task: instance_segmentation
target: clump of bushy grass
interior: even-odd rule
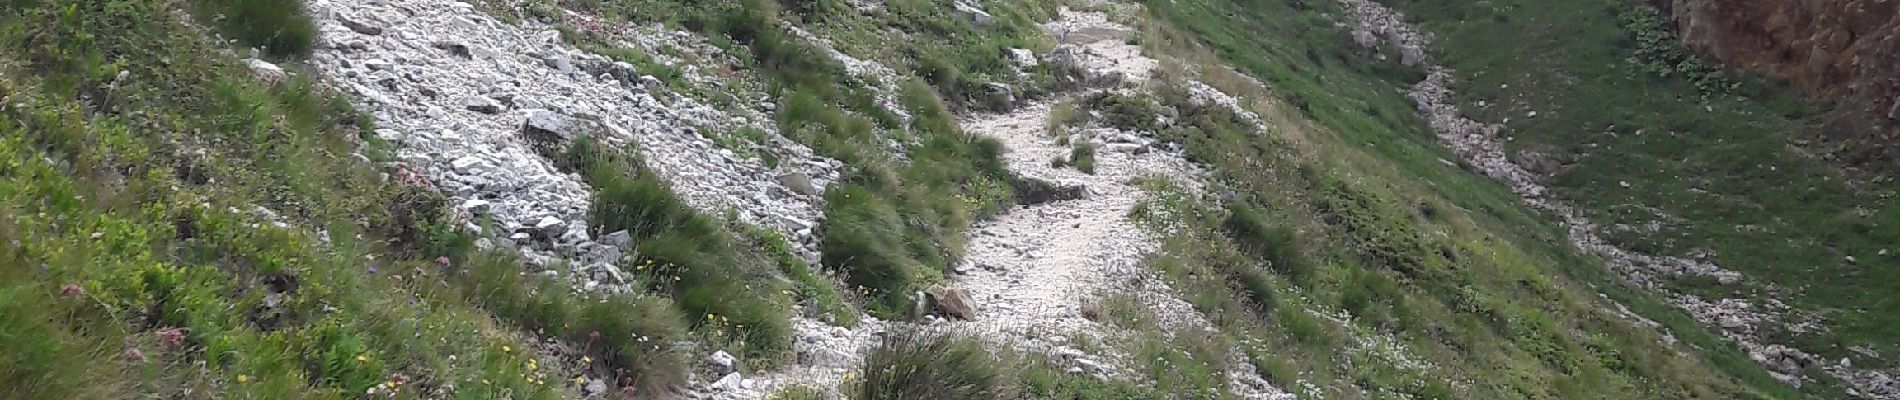
[[[1095,159],[1097,152],[1097,148],[1092,142],[1086,141],[1081,141],[1074,143],[1071,152],[1070,161],[1078,170],[1088,174],[1095,174]]]
[[[720,341],[728,341],[742,348],[742,354],[753,359],[773,359],[790,350],[791,328],[785,305],[789,301],[767,260],[750,254],[743,254],[734,244],[733,232],[712,217],[702,214],[677,197],[666,183],[649,171],[635,170],[636,159],[604,148],[589,138],[577,139],[560,159],[576,168],[586,168],[584,175],[596,191],[592,205],[590,230],[597,236],[624,230],[634,238],[637,257],[628,268],[645,277],[648,287],[671,294],[685,314],[705,317],[697,326]]]
[[[221,34],[236,40],[245,45],[255,47],[271,55],[284,58],[308,55],[318,34],[315,24],[306,13],[304,3],[299,0],[195,0],[198,17],[209,21]]]
[[[1008,392],[1007,369],[973,339],[946,333],[901,330],[890,333],[865,359],[862,380],[847,390],[850,398],[856,400],[897,400],[914,399],[971,400],[1004,398]]]

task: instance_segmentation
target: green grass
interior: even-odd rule
[[[1214,191],[1233,190],[1223,210],[1180,196],[1164,196],[1137,209],[1137,216],[1166,236],[1163,254],[1151,263],[1176,286],[1184,298],[1232,334],[1253,337],[1284,366],[1272,375],[1296,375],[1319,386],[1317,396],[1354,398],[1376,393],[1483,398],[1572,398],[1795,397],[1793,390],[1774,381],[1725,343],[1654,297],[1622,286],[1597,263],[1560,242],[1561,232],[1494,182],[1440,162],[1455,157],[1443,151],[1400,94],[1419,74],[1354,53],[1349,40],[1318,14],[1338,11],[1329,4],[1272,2],[1245,7],[1222,1],[1148,3],[1149,10],[1164,23],[1144,26],[1141,44],[1198,64],[1224,59],[1267,85],[1268,92],[1213,68],[1198,70],[1207,81],[1231,92],[1261,97],[1252,106],[1275,130],[1264,136],[1224,107],[1196,105],[1179,89],[1179,67],[1163,68],[1153,111],[1126,101],[1096,102],[1095,107],[1128,109],[1122,124],[1141,124],[1143,115],[1166,115],[1179,122],[1158,132],[1163,139],[1185,145],[1190,159],[1209,165],[1218,177]],[[1604,312],[1597,291],[1661,322],[1678,338],[1701,349],[1684,357],[1665,347],[1657,334]],[[1349,346],[1367,335],[1392,335],[1405,347],[1406,356],[1435,364],[1429,372],[1396,367],[1391,355]],[[1349,325],[1317,317],[1311,312],[1352,314]]]
[[[657,395],[683,388],[690,360],[701,351],[728,348],[755,366],[769,365],[789,350],[789,285],[780,284],[778,253],[756,252],[730,234],[735,228],[687,209],[659,181],[632,168],[637,159],[577,152],[556,161],[585,174],[602,190],[595,229],[631,229],[639,234],[638,258],[626,266],[641,282],[633,293],[612,296],[576,293],[568,280],[530,273],[507,251],[478,252],[443,196],[430,187],[406,185],[382,176],[399,172],[354,160],[354,151],[388,162],[391,146],[376,139],[369,119],[303,77],[263,84],[202,31],[175,18],[171,7],[187,7],[198,21],[222,21],[209,12],[246,16],[244,29],[294,25],[258,21],[306,21],[299,8],[267,3],[114,1],[17,1],[0,13],[0,148],[0,313],[0,387],[25,398],[347,398],[374,392],[408,398],[567,398],[579,395],[577,377],[607,380],[612,391]],[[296,57],[297,39],[261,30],[233,38],[247,46],[266,45],[278,57]],[[259,215],[259,208],[281,216],[283,229]]]
[[[946,334],[915,331],[890,332],[865,358],[861,380],[847,390],[848,397],[854,400],[887,400],[920,399],[970,400],[1002,398],[1008,389],[1005,367],[973,339]]]
[[[604,149],[587,137],[575,140],[560,159],[580,170],[595,191],[589,228],[596,237],[625,229],[633,239],[635,256],[621,269],[633,271],[648,289],[671,295],[685,314],[695,317],[694,326],[715,341],[730,343],[742,350],[736,353],[750,360],[782,359],[791,349],[791,328],[787,313],[789,287],[779,282],[777,264],[760,254],[744,252],[735,243],[735,234],[724,224],[692,208],[674,194],[668,185],[652,172],[636,167],[638,160],[611,149]]]
[[[1805,154],[1826,152],[1802,144],[1826,142],[1822,121],[1825,107],[1806,105],[1795,92],[1750,76],[1722,76],[1675,45],[1647,5],[1622,1],[1521,1],[1493,8],[1474,3],[1398,1],[1393,4],[1440,37],[1439,58],[1460,71],[1462,98],[1506,105],[1469,110],[1478,119],[1498,122],[1509,116],[1514,148],[1581,155],[1573,166],[1549,180],[1554,192],[1604,227],[1659,225],[1657,231],[1611,229],[1607,238],[1624,247],[1649,253],[1683,256],[1704,248],[1717,255],[1710,261],[1783,289],[1771,294],[1755,284],[1740,288],[1743,296],[1780,298],[1797,309],[1822,315],[1830,330],[1803,334],[1768,332],[1828,359],[1853,356],[1855,366],[1892,367],[1893,361],[1864,358],[1845,349],[1864,345],[1884,354],[1900,351],[1899,306],[1886,283],[1900,278],[1900,258],[1876,255],[1900,242],[1900,205],[1885,197],[1892,185],[1849,183],[1867,173],[1842,173],[1842,166]],[[1726,298],[1736,289],[1684,282],[1677,289]],[[1538,118],[1522,118],[1532,108],[1540,111]]]
[[[379,181],[376,170],[348,156],[368,126],[343,102],[300,78],[272,86],[255,82],[247,70],[158,1],[92,2],[34,1],[12,3],[0,20],[0,96],[4,96],[0,172],[0,294],[8,299],[0,323],[0,371],[9,395],[30,398],[116,398],[194,396],[229,398],[339,398],[395,381],[407,393],[439,393],[447,385],[461,386],[463,395],[555,398],[565,389],[541,384],[525,365],[530,343],[435,278],[427,260],[456,246],[441,236],[444,214],[415,189]],[[279,230],[252,211],[261,206],[283,216],[291,227]],[[278,8],[272,18],[299,20],[294,8]],[[327,230],[328,244],[314,232]]]
[[[1097,148],[1092,142],[1085,141],[1072,144],[1071,154],[1068,162],[1072,164],[1080,171],[1089,174],[1095,174],[1095,157],[1097,153]]]
[[[308,55],[318,34],[316,26],[303,12],[304,4],[301,0],[194,0],[195,13],[200,22],[217,28],[219,34],[237,41],[245,46],[259,49],[272,56],[284,58]]]

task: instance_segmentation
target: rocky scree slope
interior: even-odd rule
[[[820,221],[821,188],[838,177],[839,162],[813,155],[810,150],[777,136],[768,122],[732,115],[666,89],[662,83],[625,63],[571,49],[562,43],[558,31],[526,22],[519,26],[497,21],[464,2],[436,0],[311,1],[310,9],[324,35],[310,63],[333,84],[353,94],[360,107],[376,116],[377,135],[400,146],[398,160],[454,198],[468,215],[491,219],[501,231],[495,234],[522,248],[532,264],[550,267],[555,260],[568,260],[591,280],[617,285],[610,263],[627,243],[591,236],[586,228],[589,192],[577,175],[560,173],[540,150],[586,135],[614,147],[634,146],[647,164],[692,205],[709,211],[734,210],[743,222],[779,230],[806,260],[816,260],[815,226]],[[700,134],[699,129],[738,129],[742,127],[767,131],[792,158],[780,160],[778,168],[768,168],[760,160],[739,157]]]

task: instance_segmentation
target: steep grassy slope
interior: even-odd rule
[[[1690,58],[1668,37],[1654,11],[1636,2],[1599,1],[1424,2],[1391,2],[1438,36],[1441,58],[1465,76],[1460,89],[1469,104],[1489,104],[1469,111],[1481,120],[1507,121],[1517,148],[1571,156],[1575,162],[1549,179],[1558,196],[1584,208],[1622,247],[1657,254],[1700,257],[1773,286],[1728,287],[1700,282],[1676,282],[1678,289],[1717,298],[1735,296],[1779,299],[1818,318],[1827,330],[1798,333],[1776,328],[1764,335],[1831,359],[1850,357],[1857,366],[1887,368],[1896,363],[1849,350],[1859,346],[1885,355],[1900,351],[1900,301],[1891,296],[1900,266],[1900,205],[1891,200],[1895,189],[1888,171],[1852,171],[1813,156],[1804,146],[1821,141],[1824,108],[1804,104],[1792,91],[1748,77],[1729,77]]]
[[[597,199],[602,230],[640,226],[641,256],[624,266],[642,283],[630,295],[578,294],[567,281],[527,273],[508,250],[478,251],[461,227],[466,222],[424,178],[390,160],[390,150],[344,100],[300,76],[275,81],[259,75],[192,21],[206,21],[241,44],[290,61],[311,46],[312,34],[296,2],[242,1],[11,1],[0,19],[0,217],[0,368],[0,398],[340,398],[370,395],[476,398],[566,398],[590,386],[629,395],[653,396],[676,392],[686,385],[689,355],[725,348],[757,365],[788,357],[785,298],[769,255],[751,250],[776,244],[769,236],[734,239],[732,228],[683,207],[668,189],[624,162],[598,162],[592,173],[612,195]],[[714,292],[747,301],[708,299]]]
[[[1181,31],[1158,31],[1141,39],[1154,49],[1184,49],[1203,43],[1211,52],[1190,60],[1209,62],[1216,56],[1264,82],[1282,102],[1265,113],[1280,129],[1277,141],[1204,128],[1183,138],[1197,159],[1220,167],[1242,193],[1257,193],[1249,202],[1270,220],[1299,232],[1312,267],[1279,271],[1298,297],[1352,312],[1375,331],[1394,333],[1455,377],[1448,386],[1458,393],[1479,398],[1552,397],[1799,397],[1801,392],[1777,382],[1730,345],[1650,294],[1628,288],[1592,258],[1577,255],[1547,218],[1527,209],[1503,187],[1455,166],[1401,94],[1421,73],[1356,52],[1346,34],[1331,25],[1343,14],[1334,3],[1309,1],[1265,2],[1146,2],[1152,12]],[[1597,299],[1597,292],[1655,321],[1685,344],[1686,355],[1672,356],[1654,332],[1613,313],[1614,305]],[[1291,363],[1292,370],[1327,364],[1323,346],[1308,346],[1311,364]],[[1279,239],[1229,235],[1242,244]],[[1811,394],[1838,393],[1812,384],[1801,390]],[[1237,82],[1211,68],[1209,81]],[[1234,285],[1246,288],[1248,277],[1241,273]],[[1242,83],[1215,84],[1223,88],[1246,86]],[[1282,329],[1299,326],[1281,320]]]

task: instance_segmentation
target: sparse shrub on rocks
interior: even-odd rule
[[[1080,171],[1089,174],[1095,174],[1095,157],[1097,152],[1097,148],[1093,143],[1086,141],[1074,143],[1070,159],[1072,164]]]
[[[521,275],[520,261],[504,253],[486,253],[472,256],[452,281],[472,300],[502,319],[539,333],[579,346],[578,351],[603,362],[617,372],[613,377],[645,393],[674,388],[685,383],[688,358],[683,349],[675,347],[687,336],[689,318],[681,313],[674,302],[664,297],[634,294],[600,296],[575,293],[564,281],[535,275]]]
[[[650,172],[635,169],[633,157],[604,148],[590,140],[576,140],[562,158],[592,168],[583,175],[596,191],[591,210],[591,229],[596,236],[624,230],[634,238],[636,257],[628,269],[645,278],[648,287],[671,295],[686,314],[705,317],[694,325],[718,342],[728,342],[743,348],[743,356],[762,359],[778,358],[790,349],[791,326],[784,306],[789,301],[775,272],[762,256],[742,254],[734,244],[733,233],[711,217],[698,212],[676,196],[665,182]]]

